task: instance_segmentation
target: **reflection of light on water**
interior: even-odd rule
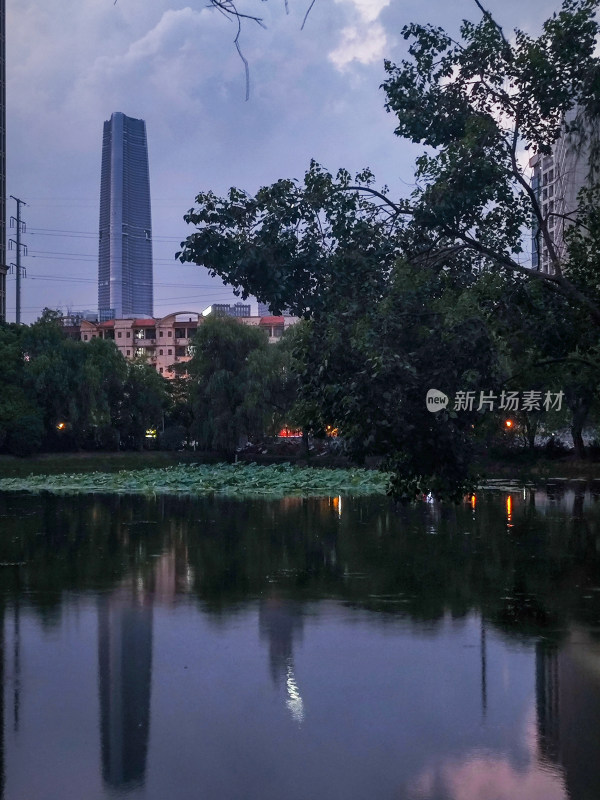
[[[286,689],[288,694],[288,698],[286,702],[286,706],[290,710],[292,717],[295,721],[301,723],[304,719],[304,710],[303,703],[295,677],[292,663],[288,663],[286,670]]]
[[[332,503],[333,507],[337,512],[339,517],[341,518],[342,512],[342,498],[341,496],[337,496],[332,499]]]
[[[507,527],[512,527],[512,497],[508,494],[506,501]]]

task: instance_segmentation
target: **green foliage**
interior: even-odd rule
[[[218,199],[212,192],[201,193],[196,197],[197,208],[189,211],[183,219],[199,228],[183,244],[183,250],[177,254],[181,261],[203,264],[212,275],[218,275],[245,298],[251,292],[279,312],[286,306],[299,315],[313,315],[327,309],[337,297],[350,297],[359,303],[365,291],[376,292],[382,289],[386,272],[399,252],[389,213],[366,201],[358,191],[347,191],[352,182],[349,172],[341,169],[335,178],[313,160],[302,184],[291,180],[281,180],[270,186],[261,188],[253,198],[239,189],[231,189],[227,197]],[[370,187],[373,182],[372,174],[366,170],[355,177],[358,186]]]
[[[51,450],[86,448],[116,449],[121,437],[129,446],[140,447],[147,427],[160,423],[165,394],[164,381],[151,366],[128,365],[113,343],[96,338],[87,343],[70,340],[65,336],[59,313],[46,309],[38,321],[29,327],[6,325],[0,326],[0,357],[3,363],[3,390],[0,399],[0,449],[25,455],[42,449]]]
[[[145,436],[148,429],[158,430],[161,426],[163,412],[167,402],[166,380],[156,372],[152,366],[142,361],[126,362],[126,375],[122,390],[122,399],[115,424],[126,447],[141,450],[146,440]]]
[[[26,478],[0,478],[0,491],[17,491],[65,493],[70,494],[94,492],[136,494],[224,494],[238,496],[256,496],[281,497],[289,495],[318,496],[372,494],[385,494],[388,481],[387,475],[374,471],[294,467],[288,464],[265,466],[238,464],[234,465],[218,464],[174,467],[112,473],[94,473],[30,476]]]
[[[210,315],[199,328],[194,339],[194,355],[188,365],[192,383],[192,406],[194,414],[193,432],[201,449],[216,450],[230,459],[238,446],[241,437],[257,432],[262,433],[262,409],[252,402],[252,394],[256,395],[255,385],[260,372],[261,364],[269,358],[267,337],[263,330],[242,324],[231,318]]]
[[[599,30],[595,15],[599,0],[564,0],[561,10],[543,24],[541,35],[535,40],[518,29],[511,44],[488,12],[476,24],[466,21],[461,25],[461,41],[455,41],[438,27],[412,24],[403,29],[411,58],[396,65],[386,61],[386,109],[397,116],[396,135],[433,147],[417,160],[417,188],[413,193],[410,227],[437,235],[442,246],[459,245],[480,256],[483,264],[526,275],[528,264],[521,260],[523,231],[535,220],[550,253],[551,274],[538,273],[536,277],[585,310],[597,326],[600,322],[600,304],[594,281],[582,280],[566,266],[566,259],[554,245],[552,235],[553,217],[544,212],[518,156],[523,148],[531,154],[548,153],[563,129],[565,114],[577,108],[576,121],[567,125],[574,134],[582,135],[583,121],[597,125],[599,60],[594,52]]]
[[[575,442],[595,400],[600,310],[597,269],[600,234],[596,195],[582,198],[580,213],[569,232],[567,253],[559,252],[552,239],[553,221],[530,186],[521,151],[545,155],[564,129],[565,113],[578,109],[577,118],[567,126],[575,137],[598,123],[600,61],[594,53],[599,30],[595,16],[600,0],[564,0],[561,10],[545,23],[538,39],[516,30],[512,43],[487,11],[478,23],[462,22],[460,42],[434,26],[411,24],[402,31],[409,44],[409,58],[396,65],[386,61],[386,109],[397,116],[396,134],[428,147],[416,164],[416,187],[409,201],[394,202],[374,187],[374,177],[367,169],[353,181],[344,169],[333,176],[313,161],[302,182],[283,179],[251,196],[235,188],[224,199],[203,191],[184,219],[198,229],[183,243],[179,259],[203,265],[245,297],[250,293],[280,309],[285,305],[311,321],[299,329],[290,351],[297,378],[294,412],[304,428],[338,427],[350,453],[359,460],[369,453],[381,454],[394,472],[393,492],[405,499],[430,491],[454,499],[473,482],[468,469],[475,436],[492,430],[484,414],[428,413],[424,400],[427,389],[436,387],[450,396],[456,391],[498,390],[527,376],[529,389],[565,390]],[[551,272],[532,273],[523,250],[523,234],[533,218],[551,255]],[[530,414],[519,421],[532,442],[539,419]]]

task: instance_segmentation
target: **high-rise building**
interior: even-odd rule
[[[272,316],[274,315],[273,311],[271,307],[268,303],[263,303],[259,301],[258,304],[258,316],[263,317]],[[289,316],[293,316],[290,311],[288,307],[284,307],[281,313],[281,315],[288,317]]]
[[[4,322],[6,318],[6,276],[7,270],[6,261],[6,138],[5,89],[5,0],[0,0],[0,322]]]
[[[203,316],[208,316],[209,314],[213,314],[221,316],[229,316],[239,318],[251,317],[251,308],[250,304],[244,304],[239,302],[233,305],[221,303],[212,304],[203,311]]]
[[[542,215],[546,223],[549,237],[554,246],[558,258],[562,260],[566,255],[565,241],[564,237],[566,228],[574,221],[574,213],[578,206],[578,194],[583,187],[590,184],[590,179],[596,165],[592,164],[592,150],[589,143],[590,131],[589,126],[583,125],[583,134],[568,132],[568,126],[575,122],[579,109],[574,109],[565,117],[565,130],[553,145],[551,154],[536,154],[529,162],[532,169],[532,187],[536,194]],[[535,224],[532,234],[532,268],[551,274],[553,269],[547,243],[544,239],[540,226]]]
[[[145,122],[117,112],[112,114],[110,120],[104,122],[101,174],[98,289],[99,317],[101,321],[116,318],[153,316],[153,291],[151,213],[148,156]]]

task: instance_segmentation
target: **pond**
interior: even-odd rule
[[[239,800],[336,800],[598,800],[600,788],[600,489],[556,485],[541,491],[481,492],[471,504],[456,508],[430,503],[398,509],[383,497],[286,498],[278,501],[100,495],[63,496],[0,493],[0,787],[4,800],[70,800],[116,798]]]

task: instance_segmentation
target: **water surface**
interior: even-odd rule
[[[406,800],[596,800],[600,794],[600,507],[595,492],[555,485],[542,492],[480,494],[472,505],[449,509],[430,503],[399,511],[383,498],[290,498],[276,502],[103,496],[63,497],[0,494],[0,668],[4,687],[1,695],[0,782],[5,800],[69,800],[77,798],[220,799],[392,798]]]

